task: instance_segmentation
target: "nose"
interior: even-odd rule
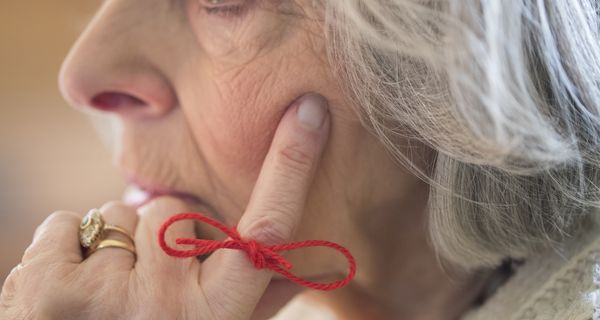
[[[78,40],[63,63],[59,76],[59,87],[64,97],[71,105],[84,109],[118,114],[123,117],[136,118],[158,117],[167,113],[177,105],[176,96],[167,78],[161,69],[160,62],[152,56],[152,51],[142,41],[149,38],[147,34],[135,34],[145,30],[140,29],[123,32],[125,29],[114,25],[119,23],[111,12],[118,9],[105,6],[97,15]]]
[[[142,70],[133,73],[123,72],[114,69],[113,62],[108,58],[102,59],[96,63],[89,61],[89,57],[76,48],[74,52],[66,59],[61,70],[59,78],[60,89],[65,99],[72,105],[79,108],[117,114],[123,117],[135,118],[158,117],[167,113],[174,108],[177,102],[174,94],[167,81],[151,70]]]

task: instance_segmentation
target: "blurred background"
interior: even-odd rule
[[[125,185],[112,165],[109,152],[97,136],[91,123],[81,114],[66,104],[58,91],[57,76],[62,61],[71,46],[102,1],[55,0],[51,1],[1,1],[0,6],[0,286],[13,266],[20,262],[21,255],[30,242],[35,228],[48,215],[59,208],[86,213],[88,209],[99,206],[108,200],[119,198]]]

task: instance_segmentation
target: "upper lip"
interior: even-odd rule
[[[151,198],[154,198],[164,196],[171,196],[179,198],[186,201],[186,202],[201,203],[210,207],[207,202],[197,195],[191,192],[186,191],[178,189],[174,187],[166,186],[131,174],[125,173],[126,181],[127,179],[128,184],[136,187],[149,194]]]
[[[224,216],[219,213],[211,203],[200,196],[192,192],[158,183],[146,178],[131,173],[123,170],[123,174],[128,184],[138,188],[149,194],[151,199],[163,196],[172,196],[183,200],[194,207],[195,206],[201,206],[202,211],[207,213],[218,220],[225,223],[227,220]]]

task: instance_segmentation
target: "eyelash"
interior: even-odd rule
[[[244,12],[245,6],[242,2],[242,4],[238,4],[232,5],[219,5],[215,6],[205,5],[203,7],[204,11],[208,14],[216,15],[222,17],[232,17],[241,16]]]

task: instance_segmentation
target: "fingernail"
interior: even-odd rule
[[[302,125],[308,129],[313,130],[319,129],[323,125],[325,118],[327,114],[327,103],[324,97],[317,94],[308,94],[300,98],[300,104],[298,108],[297,113],[298,119],[301,125]]]

